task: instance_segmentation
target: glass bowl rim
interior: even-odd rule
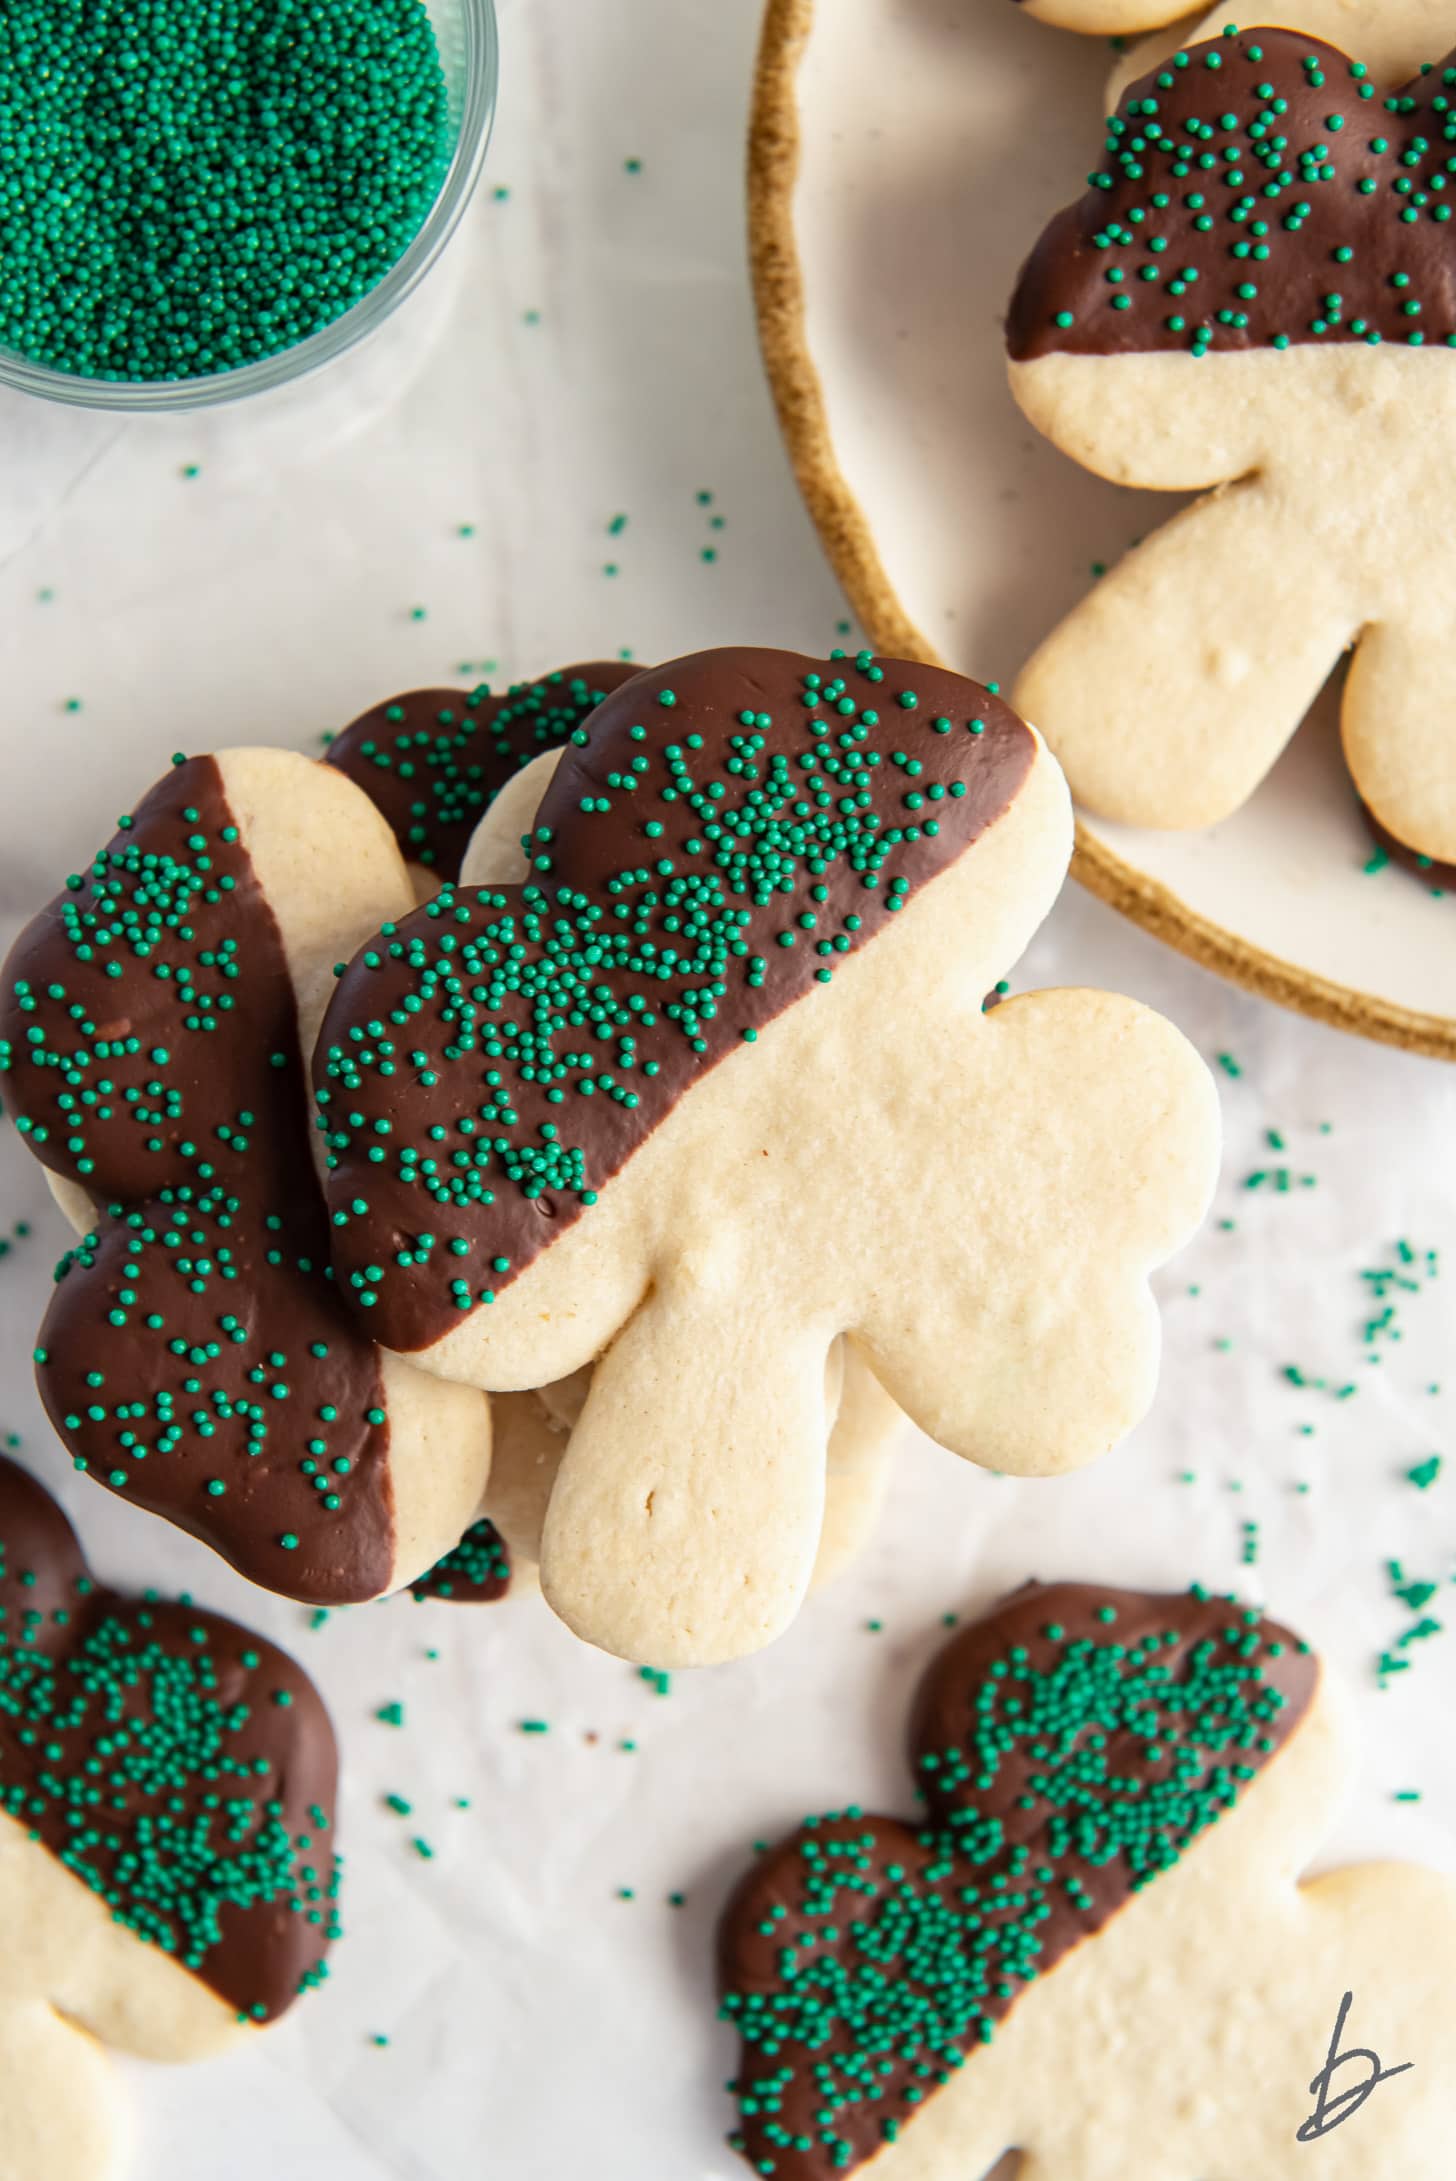
[[[493,127],[499,76],[499,39],[494,0],[459,0],[465,45],[463,102],[452,161],[424,220],[407,248],[380,280],[336,319],[279,353],[218,373],[175,380],[125,381],[69,373],[38,362],[0,343],[0,387],[75,407],[131,414],[162,414],[213,408],[294,383],[338,358],[377,330],[426,278],[457,229],[479,179]]]

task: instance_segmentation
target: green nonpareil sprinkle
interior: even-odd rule
[[[1342,1402],[1354,1397],[1358,1392],[1358,1387],[1353,1381],[1337,1383],[1323,1377],[1307,1373],[1299,1366],[1291,1364],[1282,1367],[1279,1374],[1287,1383],[1302,1390],[1317,1390],[1329,1393],[1336,1400]]]
[[[378,1708],[373,1716],[377,1721],[397,1727],[403,1726],[405,1719],[404,1705],[395,1699]]]
[[[1438,1581],[1409,1577],[1400,1561],[1389,1561],[1386,1569],[1391,1596],[1416,1616],[1380,1655],[1376,1668],[1378,1684],[1384,1689],[1394,1676],[1409,1670],[1413,1662],[1408,1654],[1413,1648],[1444,1632],[1445,1623],[1424,1609],[1437,1599],[1442,1586]]]
[[[138,382],[214,375],[277,354],[327,326],[374,286],[412,242],[442,182],[451,153],[445,79],[427,8],[415,0],[208,0],[149,0],[149,6],[96,7],[91,0],[9,0],[0,15],[0,132],[7,146],[7,192],[0,210],[0,341],[61,372]]]
[[[16,1243],[27,1239],[32,1231],[29,1222],[24,1220],[16,1220],[8,1236],[0,1236],[0,1262],[10,1255]]]
[[[1317,1177],[1311,1174],[1295,1175],[1289,1167],[1281,1165],[1275,1168],[1255,1170],[1246,1177],[1243,1186],[1249,1191],[1266,1188],[1281,1194],[1290,1192],[1294,1187],[1309,1188],[1317,1186]]]

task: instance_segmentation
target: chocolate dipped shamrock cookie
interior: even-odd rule
[[[485,820],[498,833],[518,792],[534,801],[525,884],[460,884],[367,941],[341,978],[313,1057],[338,1286],[375,1339],[441,1374],[500,1393],[539,1387],[597,1365],[549,1501],[540,1564],[547,1599],[588,1641],[671,1666],[751,1651],[787,1626],[806,1589],[823,1525],[829,1351],[846,1334],[887,1393],[934,1437],[973,1460],[1022,1473],[1065,1470],[1109,1447],[1148,1406],[1156,1373],[1157,1321],[1146,1279],[1202,1216],[1216,1167],[1217,1111],[1208,1074],[1180,1036],[1149,1011],[1099,993],[1026,994],[983,1015],[982,998],[1021,951],[1061,886],[1071,842],[1066,785],[1038,737],[992,692],[947,672],[893,662],[739,650],[704,653],[637,676],[579,727],[543,790],[525,773]]]
[[[472,833],[503,786],[538,755],[562,747],[605,695],[641,670],[623,662],[592,662],[558,669],[495,694],[485,684],[472,691],[427,688],[403,693],[369,709],[331,742],[325,762],[347,774],[383,812],[425,895],[456,877]]]
[[[328,761],[346,770],[388,819],[425,899],[443,879],[457,879],[468,846],[473,885],[528,877],[518,835],[533,818],[541,784],[535,760],[563,748],[605,695],[641,669],[600,663],[562,669],[512,687],[505,695],[415,692],[372,709],[332,744]],[[416,1597],[475,1603],[494,1602],[512,1580],[533,1575],[539,1562],[545,1513],[572,1427],[583,1408],[591,1376],[586,1369],[538,1392],[502,1394],[492,1402],[492,1459],[486,1511],[454,1550],[411,1586]],[[824,1520],[814,1572],[815,1582],[831,1579],[864,1545],[882,1503],[900,1414],[852,1349],[834,1355],[829,1399],[835,1412],[828,1444]],[[536,785],[521,793],[528,765]],[[500,797],[500,817],[485,823]]]
[[[1456,425],[1455,67],[1446,62],[1387,94],[1362,63],[1304,34],[1274,29],[1221,37],[1182,52],[1131,88],[1109,125],[1105,157],[1086,196],[1055,219],[1023,270],[1008,320],[1012,391],[1031,420],[1075,460],[1119,482],[1158,489],[1216,488],[1133,550],[1039,648],[1017,683],[1017,701],[1047,734],[1080,801],[1109,819],[1164,828],[1209,826],[1237,810],[1263,779],[1344,651],[1354,648],[1341,710],[1345,754],[1358,791],[1378,822],[1418,854],[1456,858],[1456,758],[1446,668],[1455,564],[1440,490],[1442,434]]]
[[[1283,28],[1315,37],[1361,58],[1378,86],[1390,91],[1415,76],[1423,66],[1449,51],[1456,40],[1456,0],[1285,0],[1239,11],[1234,20],[1243,28]],[[1180,48],[1216,37],[1229,26],[1230,10],[1213,8],[1203,12],[1182,12],[1182,19],[1138,41],[1118,57],[1110,74],[1107,111],[1113,112],[1132,83],[1167,60]]]
[[[118,1596],[93,1579],[63,1512],[24,1470],[0,1458],[0,2181],[115,2181],[129,2137],[125,2103],[102,2046],[164,2062],[198,2061],[266,2028],[326,1974],[325,1957],[337,1930],[337,1877],[332,1841],[337,1761],[330,1721],[311,1682],[289,1657],[247,1630],[187,1603]]]
[[[720,1928],[720,2012],[740,2036],[735,2144],[754,2173],[778,2181],[822,2181],[856,2172],[879,2181],[980,2181],[1009,2148],[1039,2181],[1303,2181],[1316,2161],[1324,2181],[1441,2181],[1456,2110],[1448,1968],[1456,1938],[1456,1884],[1415,1865],[1359,1865],[1301,1884],[1297,1876],[1320,1849],[1352,1766],[1336,1709],[1308,1647],[1252,1610],[1202,1592],[1166,1598],[1067,1583],[1028,1586],[953,1640],[930,1669],[914,1712],[909,1749],[921,1813],[910,1821],[851,1808],[815,1818],[761,1855],[730,1901]]]
[[[36,1350],[41,1395],[78,1468],[204,1539],[256,1583],[323,1605],[372,1598],[410,1581],[455,1545],[479,1510],[489,1466],[489,1407],[477,1394],[414,1370],[379,1349],[340,1301],[330,1266],[327,1215],[313,1165],[303,1058],[337,963],[384,914],[407,912],[414,893],[385,822],[343,774],[284,751],[236,750],[179,762],[15,943],[0,982],[0,1079],[19,1133],[50,1173],[83,1238],[64,1258]]]

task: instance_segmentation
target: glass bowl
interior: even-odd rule
[[[201,410],[289,385],[359,345],[388,320],[431,270],[461,221],[481,171],[493,123],[500,54],[494,0],[424,0],[434,27],[447,87],[448,119],[453,141],[449,166],[433,205],[410,245],[382,279],[340,316],[304,340],[273,356],[209,376],[170,380],[120,381],[67,373],[36,362],[0,343],[0,385],[78,407],[141,414]]]

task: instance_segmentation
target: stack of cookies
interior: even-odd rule
[[[279,747],[180,754],[20,935],[0,977],[4,1104],[75,1232],[35,1339],[40,1394],[76,1471],[203,1541],[260,1589],[319,1608],[416,1596],[495,1605],[530,1583],[582,1643],[657,1668],[728,1666],[773,1642],[870,1534],[906,1425],[988,1471],[1055,1478],[1108,1453],[1151,1406],[1160,1344],[1151,1278],[1199,1226],[1218,1170],[1219,1106],[1204,1063],[1157,1013],[1095,989],[997,995],[1059,894],[1073,847],[1072,799],[1133,824],[1208,825],[1250,795],[1346,647],[1345,748],[1373,828],[1424,868],[1456,860],[1456,784],[1430,758],[1446,689],[1424,604],[1449,548],[1427,471],[1456,323],[1445,227],[1456,191],[1456,67],[1413,72],[1435,3],[1389,9],[1368,65],[1321,41],[1359,8],[1309,0],[1292,27],[1174,31],[1167,0],[1027,0],[1068,27],[1152,36],[1109,124],[1103,165],[1031,252],[1008,315],[1013,389],[1033,422],[1090,468],[1141,486],[1215,489],[1118,568],[1038,651],[1014,692],[872,653],[713,649],[649,668],[588,660],[505,690],[418,689],[373,707],[313,760]],[[1370,2181],[1369,2139],[1334,2131],[1388,2080],[1378,2172],[1436,2181],[1448,2170],[1455,1890],[1429,1872],[1365,1867],[1299,1886],[1351,1764],[1334,1691],[1297,1635],[1229,1599],[1029,1583],[959,1633],[929,1670],[909,1728],[917,1814],[814,1816],[743,1875],[722,1916],[718,2006],[741,2043],[732,2147],[775,2181],[976,2181],[1011,2150],[1026,2181],[1303,2181]],[[102,2181],[120,2169],[126,2116],[98,2046],[186,2061],[259,2033],[323,1978],[338,1929],[334,1737],[313,1685],[265,1640],[190,1605],[103,1589],[39,1481],[0,1462],[0,2181]],[[1368,1994],[1384,2064],[1329,2000]]]

